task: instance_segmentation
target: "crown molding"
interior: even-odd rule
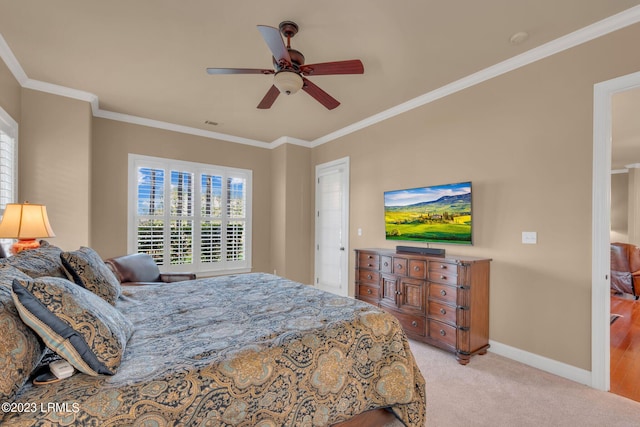
[[[119,121],[231,142],[249,145],[262,148],[274,149],[283,144],[293,144],[310,148],[316,147],[440,99],[506,73],[631,25],[640,22],[640,6],[635,6],[540,46],[484,69],[403,103],[316,139],[309,141],[283,136],[271,142],[256,140],[150,119],[99,109],[99,98],[91,93],[40,81],[29,79],[1,34],[0,35],[0,56],[21,86],[27,88],[89,102],[94,116]]]
[[[40,81],[31,79],[27,79],[22,85],[23,88],[44,92],[87,102],[91,104],[92,112],[94,115],[99,108],[99,101],[97,96],[88,92]]]
[[[284,144],[291,144],[300,146],[308,148],[311,148],[311,143],[308,141],[287,136],[283,136],[273,141],[270,145],[272,148],[276,148]]]
[[[271,144],[261,141],[200,129],[141,117],[104,110],[99,109],[94,112],[94,116],[101,118],[155,128],[214,139],[243,144],[261,148],[272,148]]]
[[[15,78],[22,87],[27,80],[29,79],[19,63],[17,59],[1,34],[0,35],[0,56],[3,60]]]
[[[624,11],[525,52],[453,82],[420,96],[319,138],[312,141],[311,146],[316,147],[385,120],[425,105],[465,89],[535,62],[628,26],[640,22],[640,6],[636,6]]]

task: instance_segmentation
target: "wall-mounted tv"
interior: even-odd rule
[[[389,191],[384,192],[385,230],[387,240],[393,240],[413,242],[446,243],[472,245],[472,187],[471,182],[458,183]]]

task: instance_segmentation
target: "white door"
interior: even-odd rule
[[[349,157],[316,166],[316,170],[315,255],[315,287],[340,295],[348,296],[348,224],[349,184]]]

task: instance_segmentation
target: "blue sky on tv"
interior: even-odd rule
[[[460,195],[470,193],[471,189],[471,182],[465,182],[461,183],[449,184],[444,185],[406,189],[402,190],[388,191],[384,193],[384,206],[406,206],[424,202],[434,201],[439,199],[444,196],[449,196]]]

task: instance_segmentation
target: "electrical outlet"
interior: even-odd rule
[[[522,232],[522,243],[525,244],[537,244],[537,232]]]

